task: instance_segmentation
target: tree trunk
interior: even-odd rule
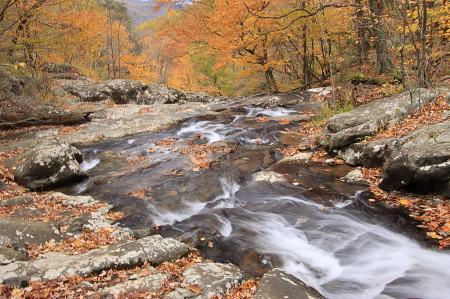
[[[381,27],[383,7],[382,5],[382,1],[378,0],[369,0],[370,8],[371,13],[372,11],[372,28],[373,34],[375,38],[375,43],[377,59],[377,69],[379,73],[389,73],[393,67],[393,64],[389,57],[387,41],[384,33]]]
[[[30,113],[23,113],[15,115],[9,115],[5,114],[0,116],[0,130],[4,130],[15,129],[33,126],[56,125],[64,125],[64,126],[80,124],[87,122],[91,120],[90,115],[95,111],[88,111],[84,112],[61,114],[52,114]]]

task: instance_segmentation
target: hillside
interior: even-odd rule
[[[153,9],[155,4],[151,1],[133,0],[122,0],[126,5],[128,9],[128,13],[131,17],[134,25],[139,25],[147,21],[163,15],[167,12],[167,8],[163,8],[158,11],[154,12]]]

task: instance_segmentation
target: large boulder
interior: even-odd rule
[[[201,295],[197,298],[209,298],[215,295],[223,295],[229,292],[233,287],[242,283],[245,279],[244,273],[236,266],[232,264],[210,263],[199,263],[201,264],[196,264],[186,269],[183,273],[183,276],[187,278],[183,281],[182,286],[192,286],[197,285],[202,291]]]
[[[143,105],[166,104],[182,104],[188,102],[185,94],[173,88],[168,87],[164,85],[153,84],[149,84],[144,96],[140,97],[135,103]]]
[[[333,149],[344,147],[373,134],[377,130],[385,125],[394,124],[403,119],[419,107],[419,98],[421,106],[436,99],[443,90],[435,90],[419,89],[413,95],[411,100],[409,92],[405,92],[401,94],[389,97],[358,107],[354,110],[336,115],[329,119],[323,131],[323,135],[330,138],[330,147]],[[450,98],[450,94],[447,96]]]
[[[94,102],[107,100],[111,100],[118,104],[125,104],[138,101],[142,98],[146,97],[144,94],[148,86],[141,81],[137,80],[119,79],[113,79],[97,83],[93,85],[86,85],[86,83],[74,82],[67,82],[61,86],[70,93],[80,98],[81,101]]]
[[[28,151],[20,158],[21,163],[13,171],[15,181],[31,190],[43,190],[52,186],[79,181],[87,177],[86,173],[79,164],[82,160],[82,155],[80,151],[67,143],[59,142],[56,138],[43,140],[38,146]]]
[[[316,290],[292,275],[278,268],[275,268],[264,274],[261,280],[257,290],[253,298],[256,299],[277,299],[281,298],[304,299],[324,299],[324,297]]]
[[[380,187],[387,190],[406,189],[413,189],[417,191],[430,191],[437,192],[448,197],[450,196],[450,121],[444,122],[429,126],[425,126],[407,136],[393,140],[387,145],[387,151],[388,159],[383,167],[381,176]]]
[[[52,222],[45,222],[26,220],[6,218],[0,218],[0,243],[6,243],[8,242],[15,246],[24,247],[24,243],[37,244],[44,244],[51,241],[56,242],[62,239],[62,236],[59,231],[56,224]]]
[[[337,149],[333,149],[331,153],[339,158],[344,160],[348,164],[354,166],[377,167],[381,166],[385,159],[385,151],[386,145],[389,141],[389,139],[383,139],[367,142],[360,142],[349,145],[342,148]]]
[[[179,258],[188,254],[189,248],[184,244],[172,239],[163,239],[160,235],[155,235],[136,241],[120,241],[104,249],[95,249],[82,254],[69,256],[63,253],[55,252],[51,252],[44,255],[37,259],[22,262],[18,261],[4,266],[0,266],[0,283],[10,286],[19,286],[28,281],[33,280],[47,281],[71,275],[77,275],[83,277],[88,277],[91,273],[95,273],[114,268],[132,268],[137,265],[141,265],[146,261],[153,265],[158,265],[165,261],[173,262]]]

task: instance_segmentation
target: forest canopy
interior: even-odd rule
[[[449,1],[363,0],[344,1],[252,0],[217,0],[187,1],[158,0],[154,2],[168,11],[165,15],[134,27],[125,3],[113,0],[3,0],[0,6],[0,56],[3,68],[23,68],[38,70],[48,63],[60,63],[73,65],[86,75],[98,79],[129,78],[167,85],[185,91],[201,91],[229,96],[238,96],[263,91],[286,91],[330,84],[336,81],[360,80],[369,76],[379,78],[379,83],[392,83],[400,89],[432,86],[449,75],[449,69],[450,5]]]

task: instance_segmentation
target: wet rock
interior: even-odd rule
[[[27,255],[23,252],[19,251],[15,249],[4,245],[0,245],[0,265],[6,265],[16,261],[24,261],[28,260],[28,259]]]
[[[62,239],[62,237],[56,225],[52,222],[43,222],[6,218],[0,218],[0,242],[4,243],[8,242],[15,246],[23,247],[25,242],[32,244],[43,244],[52,241],[56,242]]]
[[[253,298],[256,299],[279,299],[283,298],[290,299],[325,299],[318,291],[302,282],[302,281],[290,274],[280,269],[275,268],[263,276]]]
[[[335,149],[331,152],[339,158],[343,159],[347,164],[354,166],[363,166],[372,168],[375,167],[380,167],[384,161],[385,157],[385,149],[388,139],[382,139],[365,143],[361,142],[350,145],[339,149]]]
[[[312,153],[310,152],[306,152],[304,153],[300,153],[289,157],[283,158],[283,159],[278,162],[280,163],[293,163],[298,164],[305,163],[312,158]]]
[[[156,228],[154,227],[150,227],[148,228],[142,228],[132,229],[133,235],[134,235],[136,239],[141,239],[154,234],[156,233]]]
[[[141,81],[137,80],[121,79],[113,79],[97,83],[93,85],[81,85],[77,83],[71,84],[67,82],[61,86],[70,93],[80,98],[81,101],[92,102],[111,100],[118,104],[126,104],[132,102],[140,101],[143,98],[147,98],[144,94],[148,86]]]
[[[19,286],[26,281],[35,280],[47,281],[53,279],[57,279],[64,276],[75,275],[86,277],[93,273],[113,268],[130,268],[142,264],[146,261],[152,264],[157,265],[165,261],[173,262],[182,256],[187,254],[189,250],[187,246],[172,239],[164,239],[160,236],[152,236],[136,241],[121,241],[112,245],[105,249],[96,249],[79,255],[67,256],[66,254],[55,252],[48,253],[37,259],[29,261],[12,263],[5,266],[0,266],[0,282],[9,286]]]
[[[422,192],[427,191],[436,192],[448,197],[450,196],[450,122],[448,121],[430,126],[425,126],[407,136],[393,140],[389,146],[389,156],[382,170],[380,187],[386,190],[392,190],[405,188]]]
[[[329,119],[322,133],[330,138],[330,148],[335,149],[340,148],[351,144],[367,136],[373,135],[374,131],[389,123],[394,124],[408,116],[411,112],[419,107],[419,97],[422,105],[435,100],[442,91],[437,90],[419,89],[413,96],[413,108],[411,105],[410,97],[408,92],[378,100],[368,104],[360,106],[351,111],[339,114]]]
[[[190,267],[183,272],[183,276],[187,278],[182,282],[182,286],[194,285],[198,284],[198,287],[202,288],[202,294],[197,298],[209,298],[214,295],[220,295],[228,293],[233,287],[243,282],[245,277],[242,271],[236,266],[232,264],[210,263],[200,263]]]
[[[183,298],[184,299],[197,298],[197,295],[193,292],[184,288],[176,288],[174,291],[170,292],[163,297],[165,299],[179,299]]]
[[[37,208],[29,207],[25,207],[18,210],[11,215],[12,218],[39,218],[44,212],[44,210]]]
[[[158,291],[160,288],[164,286],[164,280],[170,278],[169,274],[165,273],[159,273],[151,275],[142,277],[135,280],[130,280],[125,282],[119,283],[115,285],[110,287],[106,287],[92,294],[93,298],[96,298],[96,295],[112,295],[117,296],[123,292],[139,292],[143,291],[154,292]],[[176,297],[179,298],[184,298],[182,297]]]
[[[259,182],[264,181],[272,183],[279,182],[281,182],[286,179],[285,178],[283,175],[276,172],[272,171],[265,170],[257,173],[255,179],[254,177],[253,182]]]
[[[0,206],[3,207],[10,207],[16,205],[26,205],[30,204],[34,202],[34,200],[32,197],[26,196],[17,196],[7,199],[6,199],[0,202]]]
[[[81,152],[67,143],[62,143],[55,139],[46,139],[31,150],[27,151],[21,158],[24,162],[20,163],[13,172],[15,181],[24,186],[32,190],[43,190],[53,186],[60,185],[66,183],[75,182],[87,177],[86,173],[79,164],[82,160]]]
[[[347,182],[363,181],[364,179],[362,172],[358,169],[354,169],[345,176],[340,179],[343,180]]]

